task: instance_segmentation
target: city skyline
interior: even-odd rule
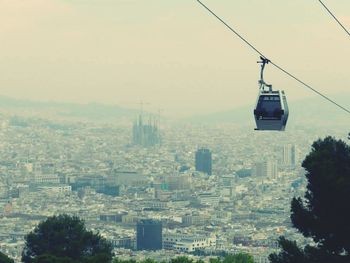
[[[246,251],[252,254],[257,262],[267,262],[267,255],[276,250],[276,239],[282,234],[297,240],[301,244],[308,243],[290,227],[289,204],[293,196],[302,196],[305,190],[305,173],[300,164],[309,151],[312,142],[329,134],[342,138],[345,134],[334,126],[331,131],[326,124],[315,129],[298,125],[292,132],[266,133],[229,124],[214,125],[172,124],[161,127],[162,143],[158,148],[132,144],[133,132],[133,121],[128,124],[75,121],[23,117],[2,112],[0,119],[1,128],[0,133],[0,212],[2,240],[0,250],[19,261],[24,237],[39,221],[52,215],[65,213],[78,216],[86,222],[87,228],[101,233],[113,244],[113,248],[120,258],[141,259],[145,257],[167,259],[177,254],[192,255],[198,248],[205,258],[213,253]],[[144,219],[160,220],[163,226],[162,249],[157,251],[137,250],[137,223]],[[196,153],[202,144],[211,151],[202,150],[205,154],[204,163],[213,163],[211,175],[204,169],[196,169]]]
[[[349,38],[327,11],[326,4],[346,27],[350,29],[350,1],[260,0],[147,0],[0,0],[0,260],[8,256],[11,262],[63,261],[113,263],[162,263],[181,262],[196,263],[253,262],[257,263],[280,262],[282,257],[310,258],[311,262],[347,261],[350,257],[347,226],[349,220],[350,150],[349,116],[350,110]]]

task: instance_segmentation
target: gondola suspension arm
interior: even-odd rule
[[[260,56],[261,61],[256,62],[261,64],[261,71],[259,83],[260,87],[260,90],[265,91],[265,87],[268,87],[270,92],[272,91],[272,85],[268,84],[264,81],[264,73],[265,65],[269,63],[270,61],[270,60],[262,56]]]

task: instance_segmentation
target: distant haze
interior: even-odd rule
[[[150,103],[147,107],[154,110],[161,108],[167,114],[185,116],[227,110],[249,104],[253,105],[256,99],[259,73],[258,56],[248,48],[194,0],[0,0],[0,95],[32,100],[77,102],[81,103],[94,102],[116,104],[127,107],[136,107],[140,100]],[[342,94],[350,90],[350,39],[316,1],[294,0],[202,0],[271,59],[326,94]],[[276,88],[285,89],[289,100],[302,99],[314,95],[269,65],[266,72],[266,80]],[[325,1],[346,27],[350,28],[350,0]]]

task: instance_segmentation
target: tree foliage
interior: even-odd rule
[[[170,260],[170,263],[194,263],[193,259],[191,259],[185,256],[179,256],[181,257],[174,258]]]
[[[42,255],[41,255],[34,258],[32,262],[35,263],[79,263],[79,262],[74,260],[67,257],[57,257],[52,255],[46,254]]]
[[[42,222],[31,232],[25,237],[25,246],[22,253],[22,261],[26,263],[31,263],[35,262],[39,263],[54,262],[56,263],[65,262],[73,263],[78,262],[85,262],[90,263],[99,262],[101,263],[110,262],[112,258],[112,245],[98,234],[95,234],[91,231],[86,230],[84,222],[77,217],[73,217],[66,215],[60,215],[47,218],[46,220]]]
[[[229,255],[224,258],[222,262],[223,263],[254,263],[254,260],[252,256],[248,254],[242,253],[234,255]]]
[[[330,262],[334,263],[341,262],[350,262],[350,201],[350,147],[344,142],[327,136],[324,140],[319,140],[313,143],[311,151],[302,164],[306,171],[306,177],[308,181],[307,190],[305,194],[304,200],[300,198],[293,198],[291,205],[291,219],[294,226],[306,237],[312,238],[317,245],[313,247],[308,245],[303,249],[299,248],[296,243],[285,239],[281,238],[279,243],[282,251],[279,255],[275,254],[271,255],[270,259],[272,263],[305,262]]]
[[[6,255],[1,252],[0,253],[0,263],[14,263],[14,260],[10,258]]]

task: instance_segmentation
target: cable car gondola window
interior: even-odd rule
[[[280,99],[278,95],[262,95],[259,99],[258,105],[257,108],[257,115],[263,119],[267,118],[270,119],[281,119],[283,111],[281,109],[281,104]]]

